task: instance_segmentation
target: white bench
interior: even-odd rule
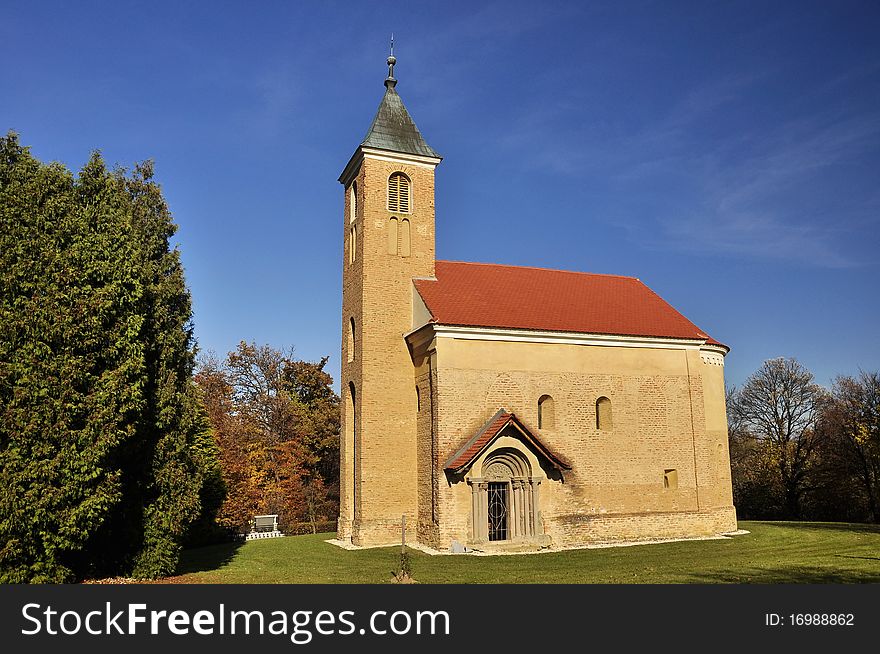
[[[253,526],[251,532],[246,535],[246,540],[265,538],[272,538],[284,535],[278,529],[278,514],[271,514],[269,515],[258,515],[254,517]]]

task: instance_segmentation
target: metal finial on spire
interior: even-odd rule
[[[391,36],[390,53],[387,59],[387,63],[389,67],[388,76],[384,83],[387,88],[394,88],[397,80],[394,77],[394,71],[393,69],[396,62],[393,52],[394,43],[393,32]]]

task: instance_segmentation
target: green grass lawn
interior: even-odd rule
[[[825,583],[880,582],[880,526],[832,523],[740,522],[740,527],[752,533],[722,540],[694,541],[510,556],[430,556],[410,549],[414,579],[422,583]],[[333,533],[250,541],[244,544],[214,546],[184,551],[178,575],[164,581],[171,583],[388,583],[398,562],[399,547],[346,551],[325,542]]]

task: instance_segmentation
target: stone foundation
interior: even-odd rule
[[[553,546],[567,547],[605,542],[648,540],[655,539],[684,538],[699,536],[709,536],[732,532],[737,529],[736,516],[734,506],[697,511],[663,512],[650,512],[637,514],[567,515],[552,517],[545,516],[545,525],[553,540]]]

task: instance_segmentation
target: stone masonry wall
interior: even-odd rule
[[[343,331],[341,381],[344,404],[349,401],[349,382],[354,382],[356,391],[355,421],[358,434],[353,434],[351,417],[343,411],[341,469],[342,503],[338,530],[339,536],[361,545],[399,542],[401,515],[406,515],[408,531],[415,538],[418,507],[416,442],[417,402],[412,362],[403,334],[412,328],[412,278],[434,276],[434,166],[387,161],[366,157],[355,177],[358,189],[356,262],[349,264],[349,200],[346,188],[344,231],[346,245],[343,278]],[[395,172],[404,172],[412,182],[410,214],[393,213],[387,210],[388,177]],[[388,235],[390,217],[407,218],[411,225],[411,255],[389,254]],[[349,318],[353,317],[356,324],[354,361],[348,363],[347,336]]]
[[[444,549],[453,540],[467,542],[471,531],[471,491],[466,481],[450,482],[441,468],[445,458],[478,430],[500,407],[516,413],[550,447],[573,465],[561,481],[545,478],[540,485],[540,506],[543,529],[557,546],[619,539],[701,535],[737,529],[731,498],[725,415],[716,415],[724,396],[705,402],[703,374],[724,376],[721,366],[707,372],[698,349],[667,349],[465,340],[439,337],[436,344],[437,378],[438,522],[437,537],[430,544]],[[544,394],[552,395],[555,405],[555,429],[537,430],[537,400]],[[605,396],[612,400],[612,430],[599,430],[596,424],[596,399]],[[677,473],[677,488],[664,488],[664,474],[671,469]],[[711,409],[713,430],[706,431],[706,405]],[[723,385],[714,384],[709,391],[723,394]]]

